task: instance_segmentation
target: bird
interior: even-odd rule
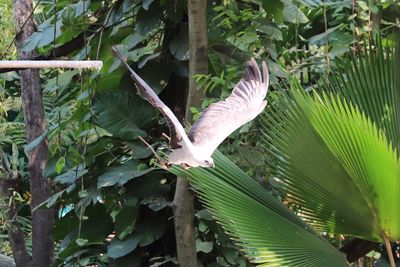
[[[187,135],[185,129],[171,110],[161,101],[157,95],[150,87],[129,65],[120,53],[116,47],[113,47],[113,53],[127,68],[138,90],[140,95],[154,107],[158,109],[166,119],[170,132],[170,145],[173,150],[168,157],[168,166],[175,165],[182,165],[185,169],[193,167],[197,167],[214,168],[215,166],[212,155],[219,145],[233,132],[243,125],[253,120],[263,111],[267,104],[266,96],[268,91],[269,83],[269,73],[265,61],[262,62],[262,74],[254,58],[251,58],[246,67],[242,78],[236,85],[229,96],[225,99],[210,105],[204,110],[198,119],[190,129]]]

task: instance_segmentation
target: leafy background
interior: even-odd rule
[[[112,56],[110,47],[115,43],[138,72],[179,116],[183,117],[188,73],[188,35],[186,0],[170,1],[154,0],[80,1],[57,0],[55,6],[53,1],[37,1],[38,7],[35,14],[37,30],[23,46],[26,51],[37,49],[44,58],[56,47],[80,42],[67,53],[70,59],[101,59],[105,65],[99,72],[91,71],[43,70],[41,73],[46,114],[49,128],[45,135],[49,140],[51,156],[44,173],[53,178],[56,194],[42,205],[58,209],[58,218],[54,227],[54,237],[57,242],[55,266],[96,264],[103,266],[177,266],[171,204],[175,186],[174,176],[157,168],[151,152],[137,137],[141,136],[157,150],[166,150],[166,140],[162,133],[167,133],[164,121],[150,106],[137,95],[128,74]],[[259,59],[267,59],[273,87],[279,87],[291,76],[297,76],[308,91],[320,81],[334,58],[346,58],[351,50],[370,36],[379,31],[388,42],[392,41],[391,33],[396,24],[399,7],[397,1],[327,1],[256,0],[252,1],[208,1],[209,75],[197,75],[197,81],[206,90],[207,96],[201,108],[191,109],[195,115],[209,104],[227,96],[240,77],[243,64],[251,55]],[[26,232],[30,233],[28,179],[25,151],[36,144],[25,144],[17,73],[7,73],[0,76],[0,142],[5,169],[15,177],[14,199],[20,204],[19,216]],[[196,200],[196,242],[200,266],[250,266],[243,254],[226,234],[207,210]],[[244,126],[230,137],[220,148],[221,152],[267,189],[271,188],[268,175],[274,157],[262,149],[259,122],[255,121]],[[1,1],[0,28],[6,37],[0,41],[1,51],[7,51],[13,36],[11,1]],[[325,234],[327,240],[338,247],[343,243],[343,236]],[[10,254],[7,238],[2,234],[1,253]],[[373,262],[377,254],[371,253],[366,261]],[[14,53],[7,53],[8,58],[13,58]],[[5,214],[0,217],[6,225]]]

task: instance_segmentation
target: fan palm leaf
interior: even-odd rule
[[[191,168],[187,171],[175,166],[170,170],[175,174],[188,179],[194,187],[200,198],[220,224],[233,238],[252,262],[257,263],[261,266],[346,266],[345,256],[337,250],[295,214],[284,206],[271,194],[228,159],[217,151],[213,155],[216,165],[216,169],[196,168]]]
[[[391,240],[400,240],[400,211],[398,203],[400,188],[400,165],[398,151],[399,143],[400,115],[399,88],[396,79],[398,67],[396,60],[398,53],[393,49],[384,49],[378,40],[376,48],[368,47],[354,56],[349,62],[343,61],[337,63],[333,73],[324,84],[318,87],[318,92],[306,94],[298,82],[293,81],[291,92],[280,92],[278,99],[269,111],[264,114],[261,121],[265,146],[274,159],[272,180],[281,194],[293,205],[300,207],[297,213],[320,230],[357,236],[365,239],[379,241],[387,237]]]

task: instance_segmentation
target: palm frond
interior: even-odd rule
[[[115,136],[125,140],[131,140],[140,136],[146,135],[146,130],[154,124],[155,113],[154,109],[150,108],[148,103],[146,102],[137,95],[124,91],[115,91],[113,92],[106,92],[98,95],[94,98],[92,109],[96,116],[96,122],[97,124],[111,133]]]
[[[216,165],[216,169],[194,168],[184,170],[178,167],[172,167],[171,172],[182,177],[186,177],[194,187],[200,198],[224,229],[229,233],[251,261],[262,266],[345,266],[345,257],[328,242],[318,234],[302,220],[281,204],[278,200],[227,158],[217,151],[213,155]]]
[[[340,62],[326,83],[317,89],[323,93],[306,94],[298,82],[294,81],[290,92],[279,92],[279,100],[264,114],[261,120],[265,145],[270,154],[274,156],[273,174],[276,187],[289,204],[298,207],[298,214],[319,229],[356,236],[370,240],[382,240],[384,235],[395,241],[400,238],[400,213],[397,203],[400,196],[400,168],[398,151],[399,139],[399,104],[395,80],[395,52],[391,49],[385,49],[378,43],[376,48],[369,48],[353,57],[350,63]]]

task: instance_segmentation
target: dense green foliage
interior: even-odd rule
[[[379,42],[377,50],[368,49],[369,53],[355,57],[347,63],[342,62],[324,84],[318,87],[322,92],[309,96],[304,95],[304,91],[299,84],[294,83],[291,97],[282,92],[282,100],[276,102],[271,111],[266,115],[263,123],[267,146],[277,162],[274,171],[274,179],[277,186],[285,196],[290,196],[291,205],[298,205],[302,207],[299,211],[307,214],[305,218],[321,230],[347,234],[373,240],[382,240],[382,233],[393,240],[398,240],[400,232],[398,208],[395,200],[399,198],[399,162],[397,149],[398,145],[398,115],[399,109],[398,86],[394,75],[398,70],[392,50],[380,48]]]
[[[35,14],[38,29],[24,45],[26,51],[36,49],[43,57],[51,56],[56,46],[67,50],[66,44],[73,44],[73,49],[64,55],[71,59],[101,59],[105,66],[99,71],[45,70],[41,71],[46,114],[49,130],[30,145],[25,143],[17,73],[2,74],[0,78],[0,128],[1,164],[15,181],[15,198],[20,206],[19,217],[29,234],[29,192],[25,151],[31,149],[45,138],[49,140],[51,158],[46,166],[45,175],[53,178],[55,193],[42,207],[54,207],[59,211],[53,236],[57,242],[55,266],[96,264],[103,266],[176,266],[176,254],[171,205],[175,184],[174,176],[158,167],[150,149],[137,138],[142,137],[162,154],[168,148],[162,133],[168,133],[163,118],[137,94],[128,74],[111,55],[111,46],[116,45],[129,62],[179,117],[184,115],[188,70],[188,34],[186,1],[140,0],[94,1],[40,1]],[[203,106],[191,108],[196,115],[209,104],[227,96],[240,77],[243,64],[251,56],[268,61],[272,85],[276,87],[291,76],[297,76],[307,90],[324,80],[324,73],[330,69],[332,60],[338,57],[346,59],[352,46],[356,46],[378,31],[389,44],[400,6],[393,0],[382,1],[378,4],[368,1],[357,1],[353,8],[351,0],[329,1],[254,0],[250,1],[209,1],[208,11],[209,61],[209,75],[198,75],[197,79],[207,93]],[[299,231],[299,236],[286,235],[275,236],[274,243],[277,247],[262,251],[267,244],[254,242],[256,251],[249,247],[242,253],[211,215],[218,219],[239,244],[243,245],[242,236],[248,227],[263,235],[275,230],[261,227],[258,210],[243,207],[241,211],[253,217],[253,224],[242,225],[240,234],[229,228],[230,215],[234,216],[235,202],[225,203],[218,193],[203,198],[211,214],[196,200],[196,241],[200,266],[245,266],[250,264],[244,256],[248,255],[252,261],[262,263],[270,256],[281,264],[293,263],[290,259],[277,256],[283,248],[295,251],[298,246],[309,251],[312,259],[330,258],[342,263],[343,257],[325,240],[286,209],[261,186],[271,189],[268,173],[274,173],[276,159],[271,151],[265,152],[259,122],[251,122],[232,135],[219,149],[235,163],[218,154],[217,158],[223,163],[214,170],[190,170],[209,184],[201,184],[193,178],[194,186],[201,191],[205,188],[226,188],[228,194],[238,194],[242,203],[265,211],[271,223],[282,227],[279,231]],[[353,207],[343,199],[334,199],[321,193],[301,207],[316,208],[320,202],[325,204],[316,215],[321,216],[315,229],[366,237],[371,229],[360,226],[357,233],[348,231],[329,216],[322,217],[333,205]],[[278,102],[279,93],[271,92],[270,103],[277,115],[285,114],[278,105],[294,108],[288,98]],[[305,138],[314,134],[309,126],[300,139],[310,141],[312,156],[319,157],[320,142]],[[344,220],[367,223],[370,217],[359,218],[364,210],[349,211]],[[323,114],[318,98],[304,102],[303,109],[314,107]],[[381,113],[371,110],[370,115],[377,125],[386,123]],[[294,137],[291,143],[284,143],[287,153],[298,153]],[[357,190],[346,184],[345,189],[357,200],[362,197]],[[354,100],[347,90],[340,90],[340,79],[336,88],[344,96]],[[11,5],[4,8],[0,2],[1,13],[11,15]],[[226,208],[220,214],[210,203]],[[7,243],[0,242],[6,246],[0,248],[3,253],[10,253]],[[366,127],[376,136],[372,123],[368,122]],[[12,38],[6,37],[0,47],[4,48]],[[368,108],[374,109],[376,105],[353,103]],[[283,188],[279,193],[288,194],[288,188]],[[243,186],[232,185],[233,181],[241,182]],[[380,239],[379,234],[373,234],[372,239]],[[299,207],[288,200],[294,210]],[[315,121],[315,127],[326,129]],[[252,253],[261,253],[262,260]],[[299,93],[298,101],[306,98]],[[248,194],[254,189],[259,195]],[[1,23],[9,32],[11,27]],[[248,175],[262,184],[255,183]],[[298,163],[304,164],[299,156]]]

